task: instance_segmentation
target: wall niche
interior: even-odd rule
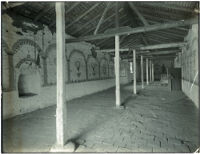
[[[27,97],[34,96],[40,93],[41,83],[40,71],[38,67],[35,63],[35,61],[31,59],[26,59],[28,60],[24,60],[24,61],[21,65],[19,69],[17,75],[18,73],[17,84],[19,97]]]

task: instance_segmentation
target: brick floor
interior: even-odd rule
[[[157,84],[148,86],[141,90],[139,85],[138,87],[139,91],[137,95],[138,96],[132,95],[132,86],[130,85],[124,86],[121,91],[122,102],[126,105],[126,109],[115,109],[115,90],[114,88],[101,92],[73,100],[68,102],[67,125],[68,129],[67,133],[69,138],[79,145],[76,150],[76,152],[194,152],[199,144],[199,128],[198,111],[190,100],[180,91],[172,92],[167,91],[166,87],[162,87]],[[56,109],[55,105],[50,107],[22,115],[3,121],[3,152],[48,152],[51,147],[55,142],[55,117]]]

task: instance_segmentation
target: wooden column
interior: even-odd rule
[[[141,81],[142,89],[144,89],[144,77],[143,74],[144,76],[143,67],[143,56],[141,56]]]
[[[120,100],[120,64],[119,60],[120,62],[119,47],[119,37],[117,34],[115,37],[115,74],[116,90],[116,107],[119,107],[121,105]]]
[[[66,121],[67,117],[66,110],[66,102],[65,92],[66,94],[65,87],[65,60],[66,62],[65,55],[65,6],[63,2],[56,2],[56,44],[57,64],[57,99],[56,118],[56,137],[57,145],[60,146],[64,146],[64,145],[66,141]]]
[[[148,59],[147,57],[146,59],[146,84],[149,85],[149,74],[148,76],[149,73],[148,68],[149,70]]]
[[[149,60],[149,72],[150,72],[149,76],[150,80],[148,81],[152,82],[152,72],[151,68],[152,68],[151,60]]]
[[[137,51],[133,50],[133,93],[136,94],[136,52]]]

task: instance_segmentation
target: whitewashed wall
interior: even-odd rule
[[[56,104],[56,46],[55,41],[56,43],[55,32],[53,35],[48,28],[44,26],[44,29],[34,34],[30,31],[24,32],[19,28],[14,27],[12,24],[12,19],[6,13],[2,17],[2,57],[3,61],[2,68],[3,82],[2,80],[3,98],[3,117],[4,119],[29,112],[52,105]],[[97,53],[97,57],[93,58],[91,55],[92,44],[82,42],[80,43],[74,43],[66,44],[66,78],[67,98],[68,100],[90,94],[107,89],[114,86],[115,81],[114,76],[114,66],[113,61],[107,54]],[[121,83],[125,84],[129,82],[128,77],[128,63],[122,61],[121,71],[124,73],[121,76]],[[19,97],[19,91],[23,92],[24,91],[37,94],[35,96],[27,97]],[[69,37],[67,34],[65,38]]]
[[[189,42],[188,43],[188,45],[184,48],[182,49],[182,53],[179,53],[178,57],[176,58],[174,63],[176,68],[181,66],[182,72],[182,90],[195,104],[198,109],[199,107],[199,74],[198,70],[199,70],[198,58],[199,54],[198,43],[198,24],[194,24],[196,25],[192,25],[192,27],[189,31],[187,36],[185,37],[185,41]]]

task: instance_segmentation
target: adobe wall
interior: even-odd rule
[[[46,26],[35,34],[30,31],[25,32],[20,28],[18,28],[12,25],[12,18],[5,13],[2,17],[2,80],[3,102],[3,119],[29,112],[52,105],[56,104],[56,38],[56,34],[51,32]],[[96,57],[91,55],[91,49],[94,45],[84,42],[74,43],[66,44],[66,86],[67,92],[66,99],[68,100],[101,91],[109,88],[115,86],[114,61],[108,54],[97,53]],[[122,84],[125,84],[129,82],[128,76],[129,64],[127,61],[121,61],[120,79]],[[24,93],[34,94],[33,96],[21,97]],[[67,34],[66,38],[70,36]]]

